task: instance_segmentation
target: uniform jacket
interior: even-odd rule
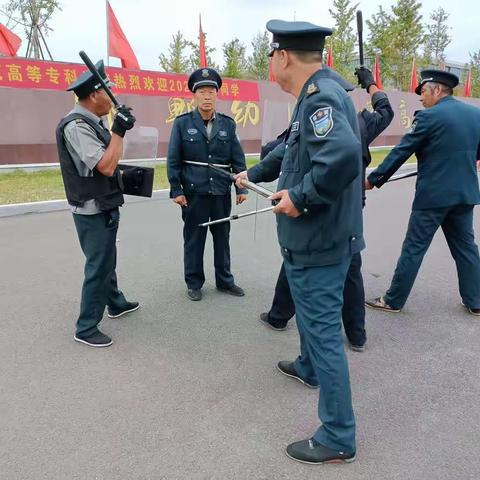
[[[277,215],[278,237],[283,257],[295,264],[306,266],[336,264],[348,255],[359,252],[364,246],[361,206],[362,192],[362,159],[357,118],[354,106],[338,76],[326,68],[316,72],[305,84],[297,100],[285,142],[276,147],[263,161],[248,171],[248,177],[252,182],[271,181],[279,177],[278,190],[288,189],[291,200],[302,215],[294,219],[282,214]]]
[[[231,181],[228,176],[207,167],[193,165],[185,163],[185,160],[209,163],[231,165],[231,169],[225,169],[225,171],[241,172],[246,169],[244,153],[236,134],[236,125],[232,118],[217,112],[215,118],[210,138],[208,138],[205,125],[197,109],[193,111],[179,116],[174,121],[169,144],[167,162],[168,179],[171,187],[170,194],[171,199],[181,195],[205,194],[220,195],[230,194]],[[237,189],[237,194],[246,193],[246,189]]]
[[[463,204],[472,205],[480,203],[480,196],[476,165],[480,148],[480,109],[459,101],[450,95],[443,98],[434,106],[418,112],[410,130],[387,156],[379,167],[369,175],[368,180],[374,186],[381,187],[412,154],[416,155],[418,163],[418,172],[413,209],[437,208]]]

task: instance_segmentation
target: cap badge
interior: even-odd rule
[[[204,78],[208,78],[209,76],[209,71],[207,69],[203,69],[202,72],[202,77]]]

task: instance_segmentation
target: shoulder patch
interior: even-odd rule
[[[315,136],[319,138],[325,138],[332,129],[334,124],[333,122],[332,107],[322,107],[317,110],[309,117],[312,124],[314,130]]]
[[[417,125],[417,121],[415,119],[414,121],[411,125],[407,132],[407,134],[411,134],[414,133],[415,130]]]

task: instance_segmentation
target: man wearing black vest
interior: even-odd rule
[[[123,138],[127,130],[131,129],[136,121],[130,109],[124,106],[118,108],[113,121],[112,134],[104,125],[101,117],[108,114],[112,107],[112,103],[106,92],[90,71],[86,71],[67,89],[77,94],[78,102],[70,113],[60,121],[56,131],[56,139],[61,168],[67,199],[72,212],[81,247],[86,259],[79,317],[76,326],[75,341],[94,347],[108,347],[114,342],[97,328],[108,305],[108,317],[116,318],[140,308],[138,302],[128,302],[117,286],[116,267],[116,238],[119,222],[119,208],[124,202],[122,191],[122,179],[118,164],[123,152]],[[112,85],[107,78],[102,60],[95,66],[108,85]]]

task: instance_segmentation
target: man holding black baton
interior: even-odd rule
[[[360,252],[354,254],[347,274],[343,292],[342,320],[350,349],[359,352],[364,352],[366,342],[365,317],[365,299],[363,281],[361,270],[362,260]],[[363,164],[364,173],[371,160],[369,149],[369,145],[390,123],[393,118],[394,113],[386,94],[377,88],[371,72],[366,67],[359,67],[355,71],[359,83],[370,95],[373,108],[373,113],[365,109],[356,114],[359,122]],[[285,330],[288,322],[295,313],[295,307],[289,287],[283,264],[275,288],[275,294],[270,311],[260,314],[260,320],[275,331]],[[353,86],[348,85],[339,75],[337,80],[341,82],[347,91],[353,90]],[[276,146],[278,142],[271,142],[271,146]],[[335,72],[331,71],[332,78],[335,78]]]
[[[80,311],[76,326],[75,341],[94,347],[108,347],[114,342],[97,328],[108,305],[108,317],[115,318],[140,308],[138,302],[128,302],[117,286],[116,267],[116,237],[119,224],[119,207],[124,203],[121,174],[118,164],[123,152],[123,136],[134,126],[135,120],[130,108],[123,106],[117,108],[111,132],[103,124],[102,117],[108,114],[113,106],[112,101],[105,89],[112,85],[105,72],[103,61],[99,61],[95,67],[103,82],[89,70],[83,73],[67,88],[78,96],[78,101],[73,110],[60,121],[56,131],[56,140],[67,200],[72,212],[81,247],[86,259]]]
[[[480,260],[478,248],[474,241],[473,218],[474,206],[480,203],[480,195],[476,164],[480,150],[480,109],[456,100],[452,94],[459,81],[454,74],[440,70],[428,70],[421,71],[421,82],[415,90],[425,108],[417,113],[409,131],[376,169],[367,177],[366,189],[380,188],[413,153],[417,156],[418,174],[415,195],[406,236],[390,287],[384,295],[367,301],[366,305],[373,309],[395,313],[400,312],[406,302],[425,254],[437,229],[441,226],[457,268],[460,294],[464,306],[471,315],[480,315]]]

